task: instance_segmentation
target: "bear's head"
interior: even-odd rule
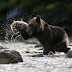
[[[39,15],[38,16],[32,15],[31,20],[29,22],[28,29],[27,27],[27,32],[33,34],[33,33],[37,33],[44,30],[44,26],[45,22],[41,19]]]

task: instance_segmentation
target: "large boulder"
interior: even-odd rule
[[[14,50],[1,50],[0,53],[0,64],[7,64],[12,63],[23,62],[23,60],[20,54],[18,54],[20,53]]]

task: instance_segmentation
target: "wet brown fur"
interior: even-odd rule
[[[44,25],[45,25],[43,20],[41,18],[40,20],[40,24],[41,23],[40,28],[43,32],[44,29]],[[32,18],[35,20],[36,20],[37,17]]]
[[[20,32],[23,38],[26,40],[29,38],[34,37],[38,39],[43,46],[43,54],[46,55],[51,51],[53,52],[57,51],[62,52],[66,52],[64,53],[69,52],[67,51],[71,48],[67,48],[69,42],[68,41],[68,35],[67,34],[61,27],[57,26],[53,26],[46,23],[38,16],[37,17],[33,17],[30,21],[28,26],[29,30],[28,29],[26,33],[26,31],[22,30]],[[30,32],[31,32],[31,35],[30,33]],[[29,32],[28,31],[31,31]]]

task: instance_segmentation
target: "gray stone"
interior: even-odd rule
[[[7,64],[12,63],[23,62],[23,60],[20,54],[18,54],[20,53],[14,50],[1,50],[0,53],[0,64]]]
[[[69,50],[67,54],[67,57],[72,58],[72,50]]]
[[[5,48],[1,46],[0,45],[0,49],[7,49]]]

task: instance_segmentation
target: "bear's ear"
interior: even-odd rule
[[[31,19],[34,17],[36,17],[36,15],[32,14]]]
[[[36,19],[37,22],[40,23],[40,16],[38,15]]]

